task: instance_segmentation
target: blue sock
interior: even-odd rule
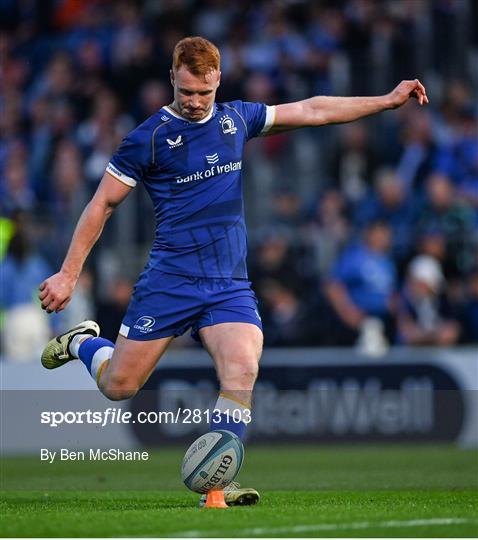
[[[234,433],[243,441],[245,437],[247,425],[250,421],[251,417],[251,409],[233,399],[220,394],[220,395],[215,405],[211,418],[210,429],[211,431],[226,430]]]
[[[114,350],[114,344],[110,341],[101,337],[86,338],[79,346],[78,351],[78,357],[85,365],[92,377],[96,382],[99,369],[103,363],[111,358]]]

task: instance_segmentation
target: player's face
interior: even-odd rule
[[[217,89],[220,82],[220,72],[216,70],[210,72],[203,76],[197,76],[193,74],[183,65],[179,69],[170,71],[171,80],[174,90],[174,108],[185,118],[192,121],[199,121],[206,117],[210,112],[214,102]]]

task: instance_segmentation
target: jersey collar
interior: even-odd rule
[[[200,120],[196,121],[192,121],[185,118],[168,106],[164,106],[163,109],[168,113],[174,117],[176,118],[192,124],[203,124],[210,120],[214,114],[216,108],[216,104],[214,103],[209,114],[204,118]]]

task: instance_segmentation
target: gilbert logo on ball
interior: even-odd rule
[[[235,479],[242,465],[244,456],[244,450],[242,442],[234,433],[224,430],[220,430],[207,433],[195,440],[186,452],[182,464],[181,473],[183,482],[191,490],[200,493],[206,493],[212,490],[223,489]]]

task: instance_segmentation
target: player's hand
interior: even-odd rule
[[[40,284],[38,298],[40,299],[42,309],[48,313],[59,312],[63,310],[70,301],[77,280],[60,271],[47,279]]]
[[[421,106],[429,103],[425,88],[421,82],[417,79],[412,80],[403,80],[388,96],[390,100],[390,104],[391,108],[395,108],[399,107],[405,103],[411,98],[415,98]]]

